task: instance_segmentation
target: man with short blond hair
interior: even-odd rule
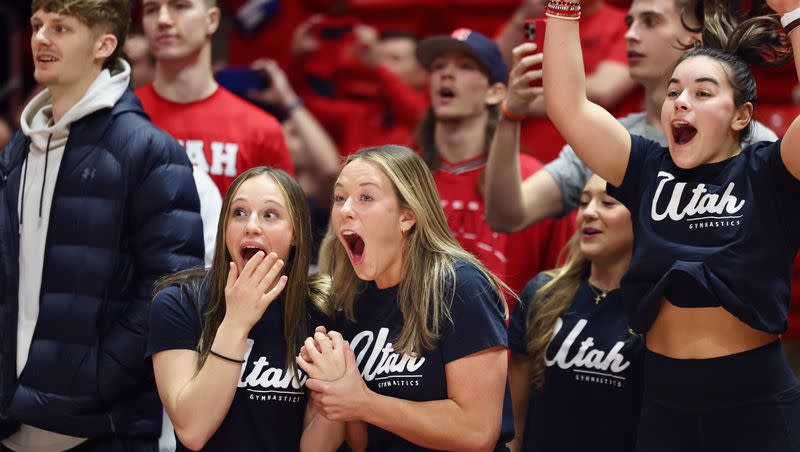
[[[142,28],[156,62],[153,82],[137,89],[136,94],[153,122],[183,144],[192,163],[199,170],[207,173],[216,184],[222,197],[238,175],[250,168],[261,165],[275,167],[294,175],[294,168],[279,122],[271,115],[219,85],[214,78],[211,61],[211,38],[218,28],[221,13],[213,0],[184,0],[179,3],[172,0],[142,0]]]
[[[34,78],[46,88],[31,100],[21,114],[21,129],[0,154],[0,451],[155,451],[161,424],[161,409],[149,362],[144,357],[147,307],[154,280],[166,274],[202,264],[203,246],[199,204],[188,159],[178,143],[151,124],[129,88],[130,66],[119,56],[130,22],[129,0],[33,0],[31,22]]]

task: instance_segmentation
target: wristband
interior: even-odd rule
[[[244,364],[246,360],[242,360],[231,358],[226,356],[213,351],[213,350],[209,349],[209,353],[214,356],[216,357],[232,363],[240,364]]]
[[[286,116],[288,116],[296,109],[304,106],[304,103],[300,97],[299,96],[295,98],[295,100],[285,107],[285,112]]]
[[[791,22],[786,26],[784,27],[784,31],[787,36],[795,29],[799,27],[800,25],[800,18],[797,19]]]
[[[506,100],[504,99],[501,104],[501,111],[504,118],[511,121],[518,122],[523,120],[527,117],[524,115],[518,115],[511,112],[507,109]]]
[[[800,19],[800,8],[797,8],[782,15],[780,20],[782,25],[784,29],[789,28],[790,25]]]
[[[552,18],[577,21],[581,16],[581,4],[573,2],[551,0],[547,2],[545,9],[545,15]]]

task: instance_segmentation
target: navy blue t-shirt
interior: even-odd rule
[[[245,361],[234,398],[228,412],[220,426],[202,450],[207,451],[243,451],[252,450],[280,452],[298,450],[303,427],[303,420],[307,402],[306,375],[301,372],[296,376],[286,368],[286,343],[284,339],[284,306],[283,297],[273,301],[248,335]],[[208,282],[204,279],[199,294],[185,286],[172,285],[159,292],[154,298],[150,313],[150,327],[147,349],[147,357],[164,350],[181,349],[196,350],[201,335],[208,295]],[[330,323],[309,304],[308,328],[311,332],[318,325],[329,327]],[[177,451],[188,451],[176,437]]]
[[[528,452],[632,452],[635,448],[637,430],[641,407],[644,342],[642,338],[629,332],[627,312],[617,290],[610,291],[605,299],[596,304],[588,282],[583,280],[569,309],[556,321],[555,332],[545,354],[546,366],[543,386],[537,391],[532,387],[525,427],[522,450]],[[535,310],[532,300],[533,295],[552,278],[541,272],[526,285],[511,315],[509,329],[509,347],[512,353],[528,354],[525,333],[530,309]]]
[[[363,283],[364,290],[356,296],[354,308],[355,323],[339,320],[340,331],[353,349],[363,378],[370,389],[378,394],[414,401],[444,400],[448,398],[445,365],[479,351],[498,346],[507,347],[507,331],[501,308],[503,302],[496,294],[485,277],[473,265],[459,262],[456,266],[456,283],[451,309],[453,324],[444,319],[438,344],[435,349],[425,351],[415,357],[394,352],[391,345],[399,335],[404,322],[397,300],[399,286],[379,290],[373,282]],[[383,429],[368,424],[368,451],[420,451],[427,450]],[[506,450],[505,443],[513,438],[513,416],[511,411],[510,394],[506,384],[501,431],[496,450]]]
[[[755,143],[729,159],[688,169],[681,169],[674,164],[667,149],[656,143],[634,135],[632,139],[631,152],[623,182],[618,188],[608,183],[608,194],[619,200],[631,211],[635,238],[632,262],[622,281],[623,296],[631,306],[631,326],[639,332],[647,332],[658,314],[662,296],[678,307],[722,307],[751,327],[776,335],[786,330],[792,262],[800,244],[800,211],[796,208],[800,195],[800,182],[789,173],[780,156],[780,141]]]

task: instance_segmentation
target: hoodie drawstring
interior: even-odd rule
[[[45,188],[46,179],[49,153],[52,136],[52,132],[48,137],[45,154],[45,162],[43,179],[41,191],[40,196],[39,217],[40,223],[42,219],[43,199]]]
[[[28,165],[28,158],[30,151],[30,145],[28,145],[26,150],[25,157],[23,161],[24,168],[23,172],[22,185],[22,190],[20,200],[20,210],[19,223],[20,227],[23,223],[24,217],[24,207],[26,180]]]
[[[19,222],[20,226],[24,223],[24,218],[25,192],[28,166],[28,159],[30,151],[28,147],[23,163],[24,167],[22,181],[22,189],[20,201],[20,213]],[[52,132],[48,137],[45,154],[45,165],[42,186],[40,196],[39,216],[40,222],[42,218],[43,198],[45,189],[46,177],[49,153],[52,136]]]

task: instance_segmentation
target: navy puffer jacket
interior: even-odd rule
[[[22,164],[29,145],[28,139],[18,132],[0,156],[0,439],[15,431],[20,422],[55,432],[84,437],[156,438],[160,432],[161,407],[152,377],[152,364],[144,358],[149,299],[153,281],[163,275],[202,264],[204,246],[198,198],[187,153],[176,141],[151,124],[134,95],[128,90],[112,109],[100,110],[72,123],[53,195],[44,261],[39,313],[28,358],[20,378],[16,378],[16,344],[19,267],[18,201]]]

